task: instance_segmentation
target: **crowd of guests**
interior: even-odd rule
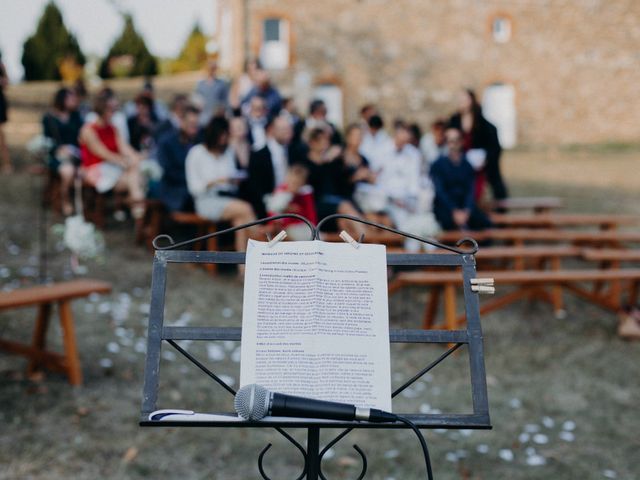
[[[327,119],[327,107],[322,100],[312,100],[306,118],[298,112],[292,98],[284,98],[257,61],[247,63],[244,74],[231,84],[218,76],[216,61],[209,62],[207,74],[189,95],[177,94],[167,108],[155,96],[152,84],[147,83],[134,101],[121,106],[111,88],[101,90],[89,108],[83,88],[61,88],[55,95],[52,108],[43,118],[44,134],[52,140],[48,158],[50,168],[59,174],[65,193],[77,174],[99,192],[126,191],[131,202],[131,214],[135,219],[143,216],[145,196],[159,199],[169,211],[193,211],[213,221],[227,221],[235,226],[277,213],[297,213],[315,221],[336,213],[362,217],[384,218],[400,229],[419,235],[433,235],[440,229],[481,229],[490,226],[490,220],[477,205],[487,183],[498,200],[508,195],[498,167],[501,151],[496,128],[484,118],[479,104],[472,90],[461,91],[459,111],[447,120],[437,120],[424,136],[418,125],[395,119],[389,131],[375,104],[362,107],[359,121],[349,124],[342,132]],[[291,238],[308,237],[294,218],[283,222]],[[70,215],[74,207],[65,195],[62,209]],[[247,240],[239,234],[236,247],[241,251]]]

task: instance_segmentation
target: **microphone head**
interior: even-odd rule
[[[268,407],[270,391],[260,385],[252,384],[243,387],[237,392],[234,401],[234,406],[236,411],[239,416],[246,420],[259,420],[266,416],[268,412]]]

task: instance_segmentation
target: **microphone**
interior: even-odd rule
[[[260,385],[252,384],[243,387],[237,392],[234,401],[234,407],[239,416],[245,419],[254,421],[263,419],[266,415],[350,421],[366,421],[379,423],[396,421],[398,417],[391,413],[376,409],[363,408],[347,404],[335,402],[318,400],[272,392]]]

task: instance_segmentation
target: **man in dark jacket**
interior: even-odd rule
[[[160,182],[159,191],[159,198],[169,211],[193,211],[193,201],[187,187],[185,164],[187,155],[192,146],[197,143],[199,128],[199,118],[200,112],[196,107],[189,106],[185,108],[184,114],[180,122],[180,128],[163,136],[158,146],[157,153],[158,164],[163,168],[163,175]]]
[[[241,187],[241,197],[251,203],[257,218],[264,218],[267,214],[264,199],[265,195],[273,192],[276,187],[283,182],[290,162],[288,148],[292,135],[292,128],[288,119],[282,115],[269,120],[266,126],[267,141],[265,147],[257,151],[251,153],[248,170],[248,177],[246,181]]]
[[[458,129],[450,127],[445,133],[448,150],[448,155],[440,157],[431,167],[430,174],[435,190],[435,197],[433,210],[437,220],[444,230],[478,230],[490,227],[491,223],[487,216],[475,205],[474,196],[475,171],[466,159],[463,150],[462,132]]]

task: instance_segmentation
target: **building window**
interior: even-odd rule
[[[511,19],[503,16],[496,16],[492,21],[492,35],[494,40],[498,43],[505,43],[509,41],[511,37],[512,31]]]
[[[267,18],[263,21],[262,44],[260,50],[260,58],[261,62],[265,68],[277,70],[289,67],[290,47],[289,21],[281,18]]]

